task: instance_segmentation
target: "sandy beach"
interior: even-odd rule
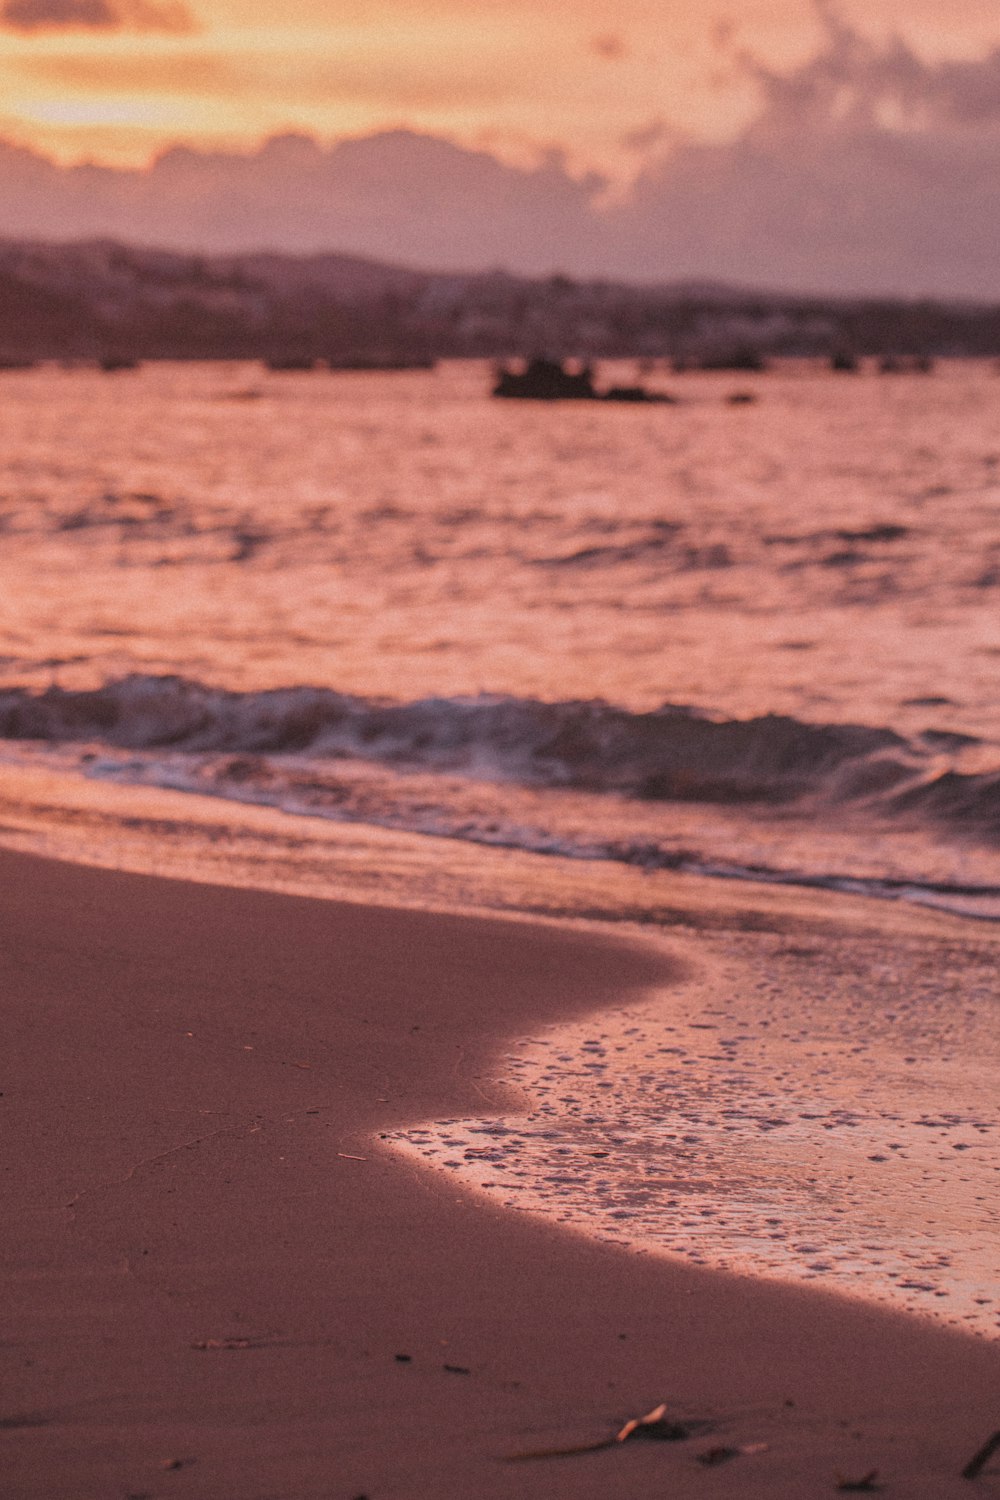
[[[442,1175],[404,1161],[378,1137],[424,1118],[498,1111],[514,1103],[491,1079],[499,1049],[535,1025],[581,1017],[655,986],[684,986],[686,963],[654,948],[550,925],[379,908],[130,875],[3,852],[4,1050],[2,1088],[4,1167],[3,1494],[12,1500],[187,1496],[215,1500],[387,1500],[406,1497],[819,1496],[876,1471],[887,1493],[916,1499],[975,1493],[960,1469],[1000,1422],[1000,1346],[815,1291],[732,1277],[620,1249],[474,1199]],[[691,1435],[677,1442],[636,1441],[581,1455],[508,1461],[515,1455],[596,1441],[662,1402]],[[1000,1493],[997,1459],[974,1482],[980,1493]],[[718,1448],[751,1449],[715,1465],[697,1461]]]

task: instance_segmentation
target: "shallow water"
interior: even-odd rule
[[[4,841],[96,860],[397,901],[584,915],[656,929],[681,884],[712,876],[829,891],[918,903],[993,922],[1000,916],[1000,378],[988,366],[951,362],[931,376],[837,376],[801,365],[758,376],[653,375],[682,401],[651,408],[490,402],[484,365],[385,375],[272,374],[251,366],[151,366],[111,377],[87,370],[0,372],[0,774]],[[673,1001],[633,1013],[629,1035],[613,1019],[527,1042],[510,1064],[526,1095],[524,1120],[462,1122],[412,1138],[410,1147],[507,1196],[600,1234],[753,1272],[804,1277],[994,1331],[997,994],[988,960],[956,965],[954,982],[878,952],[861,964],[847,952],[823,989],[828,944],[808,963],[762,951],[759,939],[733,980],[720,1043]],[[905,1025],[883,1018],[887,964]],[[759,398],[739,407],[724,400],[739,385]]]
[[[673,994],[531,1037],[512,1050],[496,1080],[524,1092],[526,1110],[491,1118],[427,1122],[394,1138],[404,1152],[459,1175],[468,1186],[515,1210],[538,1213],[636,1249],[869,1298],[983,1335],[1000,1337],[1000,1250],[998,1246],[1000,1013],[995,952],[941,966],[940,955],[897,939],[891,947],[858,933],[848,940],[806,946],[768,935],[727,941],[724,960]],[[701,963],[712,943],[701,937]]]

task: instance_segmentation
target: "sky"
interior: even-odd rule
[[[620,275],[646,281],[701,273],[803,288],[1000,295],[992,260],[1000,218],[992,207],[1000,164],[1000,10],[989,0],[750,0],[548,0],[304,0],[26,0],[0,0],[0,233],[66,237],[102,232],[195,248],[345,249],[410,263],[473,268],[502,262],[516,270]]]

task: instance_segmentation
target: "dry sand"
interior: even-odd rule
[[[959,1470],[1000,1421],[1000,1347],[805,1289],[779,1287],[646,1258],[487,1205],[387,1150],[377,1135],[429,1116],[503,1108],[489,1071],[498,1048],[537,1024],[581,1015],[649,984],[683,984],[684,968],[650,949],[557,927],[383,909],[107,872],[3,852],[2,877],[4,1267],[0,1495],[111,1500],[142,1496],[242,1500],[540,1497],[818,1497],[876,1468],[888,1494],[915,1500],[1000,1492],[998,1460],[971,1485]],[[680,1443],[639,1442],[575,1457],[506,1462],[505,1455],[596,1439],[663,1400],[677,1419],[711,1424]],[[709,1447],[768,1446],[709,1468],[696,1460]]]

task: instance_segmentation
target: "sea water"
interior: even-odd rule
[[[246,813],[231,868],[277,870],[307,818],[321,821],[329,836],[298,834],[315,886],[335,841],[366,899],[434,900],[420,848],[434,844],[446,904],[542,910],[543,866],[585,864],[601,917],[655,925],[655,901],[635,898],[661,872],[851,893],[944,908],[975,926],[1000,918],[1000,377],[990,365],[954,361],[927,375],[839,375],[802,363],[755,375],[653,373],[649,383],[678,395],[677,405],[491,402],[487,366],[453,362],[425,372],[306,374],[242,365],[155,365],[116,374],[50,367],[0,374],[0,740],[8,842],[30,823],[91,828],[89,856],[114,863],[132,835],[115,792],[147,786],[188,795],[192,812],[148,819],[150,845],[198,841],[206,795]],[[910,1040],[899,1044],[859,971],[821,1063],[801,1044],[766,1037],[749,953],[718,1050],[691,1054],[686,1025],[724,1025],[642,1012],[630,1041],[597,1025],[525,1041],[511,1066],[531,1098],[524,1121],[455,1122],[410,1139],[409,1148],[475,1178],[482,1130],[495,1176],[512,1164],[535,1205],[584,1228],[717,1263],[873,1285],[907,1303],[935,1300],[978,1328],[996,1328],[985,1247],[994,1238],[997,998],[988,973],[949,1009],[902,966],[895,982],[910,1015]],[[844,1082],[859,1055],[878,1068],[924,1068],[905,1119],[884,1119],[858,1080],[856,1118],[844,1123]],[[913,1243],[848,1184],[841,1148],[892,1166],[895,1201],[910,1204]],[[927,1245],[921,1194],[934,1196],[936,1148],[961,1150],[965,1196]],[[963,1094],[928,1042],[962,1004],[965,1042],[952,1051],[978,1062]],[[782,1054],[784,1105],[764,1106],[749,1086]],[[518,877],[502,893],[476,851],[506,850]],[[809,1037],[831,1027],[815,994],[801,1023]],[[734,1191],[752,1136],[753,1190]]]

